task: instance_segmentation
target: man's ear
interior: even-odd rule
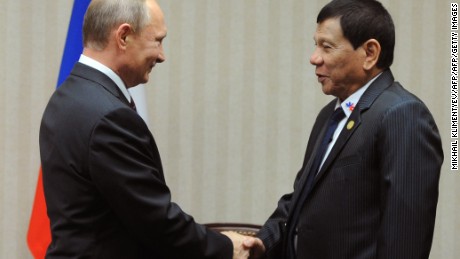
[[[381,51],[381,47],[379,42],[378,41],[374,39],[369,39],[371,40],[366,41],[362,46],[366,54],[365,60],[363,64],[364,71],[365,70],[370,70],[374,67],[375,67],[379,59]]]
[[[128,44],[129,38],[132,34],[133,31],[131,25],[124,23],[125,24],[121,24],[116,31],[116,40],[118,48],[125,50],[127,45]]]

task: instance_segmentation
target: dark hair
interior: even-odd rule
[[[340,22],[344,37],[349,40],[355,50],[369,39],[375,39],[381,44],[381,51],[379,59],[376,66],[383,69],[389,68],[393,61],[395,41],[395,31],[393,22],[391,16],[381,3],[375,0],[333,0],[322,8],[317,18],[317,23],[320,23],[330,18],[340,18]]]

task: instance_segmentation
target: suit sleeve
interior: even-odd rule
[[[379,162],[381,170],[380,180],[381,198],[381,226],[378,238],[378,258],[428,258],[431,247],[437,207],[439,178],[443,155],[440,137],[435,122],[425,105],[420,102],[410,101],[393,107],[384,114],[379,132],[380,145],[379,150],[381,158]]]
[[[266,254],[268,258],[280,258],[282,251],[282,242],[284,237],[284,233],[292,204],[295,191],[300,188],[301,183],[300,183],[305,167],[309,161],[313,149],[321,130],[321,127],[327,119],[331,110],[337,101],[333,99],[326,107],[321,110],[316,119],[309,138],[302,167],[296,176],[294,183],[294,192],[282,196],[278,202],[278,205],[276,209],[265,223],[261,230],[259,231],[258,236],[263,242],[267,250]]]
[[[179,206],[171,202],[171,194],[165,182],[161,167],[161,162],[153,138],[143,120],[130,109],[122,108],[108,114],[101,119],[93,129],[89,149],[89,171],[95,185],[126,229],[146,247],[153,247],[156,251],[160,250],[168,258],[231,258],[233,249],[231,241],[226,237],[210,230],[196,223],[193,218],[182,211]]]
[[[266,248],[266,253],[269,258],[279,258],[282,247],[281,248],[281,243],[288,215],[290,203],[293,194],[287,194],[282,196],[278,203],[278,207],[276,209],[265,223],[259,232],[257,236],[261,239],[264,244]]]
[[[293,200],[294,192],[283,195],[278,202],[278,206],[272,214],[265,223],[257,235],[262,241],[266,249],[266,256],[269,258],[279,258],[281,257],[283,241],[287,225],[287,223]],[[300,180],[304,169],[303,167],[298,173],[294,182],[294,191],[299,188]],[[305,158],[304,167],[308,158],[308,149],[307,154]]]

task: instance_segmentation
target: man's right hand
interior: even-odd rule
[[[243,245],[246,249],[250,249],[251,251],[251,258],[252,258],[256,259],[261,258],[264,256],[266,249],[261,239],[252,237],[247,237],[245,241],[244,240]]]
[[[230,238],[233,244],[233,259],[245,259],[249,258],[250,253],[249,248],[244,246],[243,243],[248,237],[243,235],[241,235],[235,232],[229,231],[225,231],[221,233],[225,235],[229,238]]]

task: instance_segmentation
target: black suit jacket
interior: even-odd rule
[[[272,258],[284,258],[287,247],[286,230],[292,224],[296,224],[298,234],[297,259],[357,258],[406,259],[428,258],[431,247],[437,205],[440,170],[443,159],[441,142],[437,127],[427,107],[416,97],[404,89],[399,83],[395,82],[391,72],[387,70],[373,82],[363,95],[345,125],[324,164],[315,179],[313,189],[305,202],[300,204],[298,199],[308,174],[318,145],[325,130],[327,120],[335,108],[336,100],[331,101],[318,115],[310,136],[303,165],[295,180],[293,193],[283,196],[278,203],[278,207],[265,224],[259,235],[268,249],[268,255]],[[298,223],[290,222],[295,205],[303,206]]]
[[[128,102],[112,80],[102,73],[78,62],[71,74],[59,89],[54,92],[44,113],[40,130],[40,150],[43,173],[44,189],[48,212],[51,223],[52,242],[47,251],[47,258],[228,258],[232,257],[232,244],[228,238],[209,230],[194,222],[193,218],[185,213],[175,204],[171,202],[171,194],[165,182],[159,153],[153,137],[143,119],[128,106]]]

